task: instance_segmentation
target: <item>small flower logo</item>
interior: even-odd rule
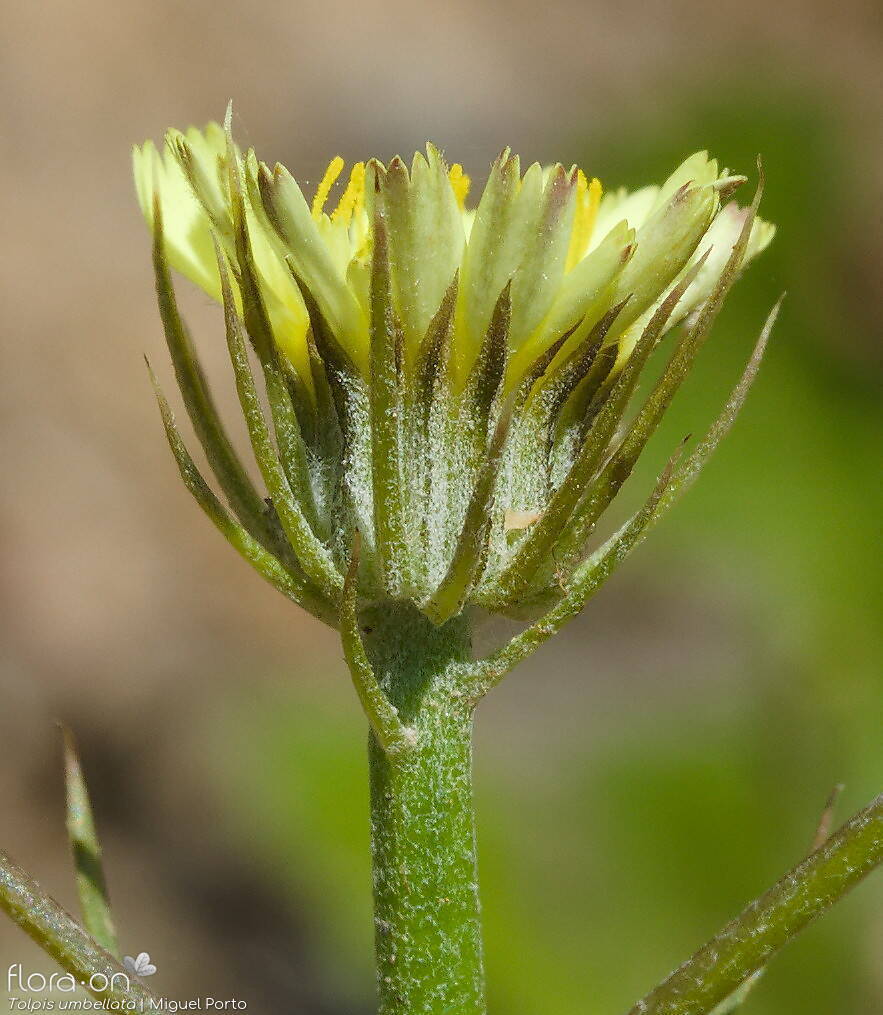
[[[156,973],[157,967],[151,961],[148,952],[141,952],[134,958],[128,955],[124,956],[124,967],[138,977],[147,977]]]

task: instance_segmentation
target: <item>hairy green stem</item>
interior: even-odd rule
[[[371,821],[375,909],[375,934],[381,1015],[485,1015],[485,1004],[472,785],[472,707],[461,687],[462,665],[470,655],[470,625],[462,616],[437,629],[411,605],[387,603],[362,612],[360,620],[365,646],[379,681],[402,720],[415,736],[416,743],[407,752],[387,754],[372,733],[370,737]]]
[[[629,1015],[706,1015],[768,961],[773,954],[883,862],[883,798],[882,794],[851,819],[819,848],[746,909],[648,995],[630,1010]]]
[[[0,908],[77,982],[96,998],[107,1002],[118,1010],[143,1012],[151,1010],[152,995],[107,952],[53,899],[46,894],[8,855],[0,851]]]

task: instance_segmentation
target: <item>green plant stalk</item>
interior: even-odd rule
[[[142,1012],[153,1010],[153,996],[83,929],[59,904],[42,890],[39,885],[6,854],[0,850],[0,908],[54,960],[95,998],[107,1002],[117,1010]]]
[[[630,1010],[629,1015],[706,1015],[737,989],[786,943],[883,862],[883,798],[882,794],[855,815],[819,848],[746,909],[648,995]]]
[[[381,1015],[485,1015],[485,1002],[472,783],[472,706],[463,688],[463,665],[470,657],[471,637],[469,620],[461,616],[437,629],[410,604],[386,603],[361,612],[360,623],[366,649],[380,683],[417,742],[406,753],[385,753],[372,732],[369,743],[376,950]]]

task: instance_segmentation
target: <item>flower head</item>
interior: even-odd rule
[[[438,624],[473,606],[513,613],[536,609],[570,594],[561,571],[578,582],[623,557],[622,537],[589,554],[588,543],[596,523],[618,492],[687,372],[738,270],[769,243],[774,229],[755,216],[760,189],[750,209],[729,200],[746,178],[732,175],[702,151],[687,158],[661,186],[608,191],[577,167],[531,165],[525,172],[508,149],[495,160],[479,200],[470,202],[470,178],[430,144],[410,162],[358,162],[348,171],[336,157],[310,199],[282,165],[271,168],[234,145],[228,125],[169,132],[161,155],[149,141],[135,151],[135,176],[142,210],[153,231],[160,306],[184,399],[235,520],[197,474],[163,402],[168,434],[188,484],[222,530],[276,586],[334,624],[348,603],[409,599]],[[269,498],[265,503],[251,484],[223,431],[177,310],[168,267],[176,268],[224,305],[227,336],[242,407]],[[624,422],[643,366],[667,332],[679,330],[664,373],[627,426]],[[629,537],[629,548],[667,500],[696,471],[696,453],[678,471],[668,470]],[[246,335],[262,368],[272,436],[249,364]]]

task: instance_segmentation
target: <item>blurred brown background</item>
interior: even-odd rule
[[[237,994],[254,1010],[336,1014],[371,1011],[366,812],[361,725],[333,635],[288,606],[226,548],[183,491],[164,443],[141,357],[144,351],[169,376],[153,297],[147,237],[132,194],[129,146],[173,126],[219,119],[233,96],[238,139],[314,182],[331,155],[406,154],[432,137],[479,178],[504,143],[531,159],[577,161],[612,185],[660,178],[688,152],[705,146],[742,171],[763,151],[769,176],[765,212],[781,233],[729,303],[705,361],[656,450],[709,419],[777,294],[790,291],[768,364],[738,429],[692,496],[574,626],[496,694],[480,712],[477,769],[493,1010],[501,1015],[590,1015],[621,1010],[803,853],[831,784],[846,781],[843,816],[882,788],[878,475],[881,445],[879,329],[883,161],[880,6],[864,2],[623,3],[274,3],[51,2],[5,6],[0,58],[4,286],[0,522],[0,841],[68,906],[76,906],[63,831],[56,717],[76,727],[92,785],[125,949],[154,955],[157,989],[177,997]],[[777,961],[745,1012],[862,1015],[883,1010],[881,885],[860,892]],[[223,398],[231,399],[214,308],[193,291],[184,299]],[[0,970],[12,962],[48,972],[48,963],[8,924],[0,921]]]

